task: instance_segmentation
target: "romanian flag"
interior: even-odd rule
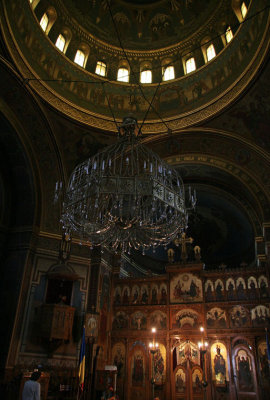
[[[268,364],[270,368],[270,347],[268,335],[267,328],[266,331],[266,342],[267,348]]]
[[[83,328],[83,332],[81,346],[80,350],[79,367],[79,386],[82,391],[83,391],[84,387],[85,371],[85,325]]]

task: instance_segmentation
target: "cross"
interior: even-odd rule
[[[187,250],[187,244],[191,244],[193,242],[193,238],[187,238],[185,232],[182,232],[180,240],[179,238],[175,239],[174,243],[175,243],[177,247],[180,243],[181,245],[181,259],[182,261],[186,261],[188,257]]]

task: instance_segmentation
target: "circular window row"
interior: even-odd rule
[[[196,50],[188,52],[187,56],[181,57],[182,63],[181,73],[186,75],[193,72],[198,68],[214,59],[223,48],[232,41],[235,33],[239,26],[239,23],[242,23],[246,17],[249,3],[244,1],[240,3],[232,1],[232,8],[239,22],[233,26],[225,25],[224,32],[214,39],[207,37],[203,40],[200,49],[200,55]],[[150,84],[154,81],[169,81],[179,77],[179,67],[176,71],[175,62],[172,58],[167,58],[162,61],[161,74],[157,79],[153,80],[153,69],[151,61],[144,61],[139,66],[139,79],[141,84]],[[88,70],[95,73],[96,75],[121,82],[129,83],[131,75],[130,66],[127,60],[120,60],[114,72],[114,76],[108,76],[109,65],[103,58],[94,62]],[[71,42],[72,33],[69,27],[63,27],[61,31],[54,38],[50,37],[58,50],[66,55],[69,46]],[[69,57],[75,63],[82,68],[86,68],[90,52],[90,47],[85,43],[81,43],[77,48],[73,49],[73,57]],[[39,20],[40,26],[46,35],[48,35],[57,18],[57,14],[55,8],[51,6],[46,9],[41,16]],[[40,0],[29,0],[31,6],[34,10],[40,2]],[[38,18],[38,13],[35,14]]]

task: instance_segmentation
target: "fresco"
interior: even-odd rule
[[[175,389],[176,393],[184,393],[186,390],[186,378],[185,371],[181,368],[179,368],[176,373],[175,376]]]
[[[199,323],[199,319],[198,321],[199,316],[194,310],[190,309],[186,309],[182,310],[177,313],[175,318],[176,322],[176,326],[180,328],[186,328],[188,329],[197,327]]]
[[[215,307],[213,308],[207,312],[206,318],[207,322],[207,327],[210,328],[225,328],[227,324],[226,322],[227,320],[225,310],[220,309],[222,308]]]
[[[264,327],[270,323],[270,317],[269,308],[263,305],[258,305],[251,310],[251,315],[252,325],[260,327],[260,326]]]
[[[251,359],[246,350],[245,349],[242,349],[238,350],[235,356],[235,361],[236,369],[238,380],[238,387],[240,391],[245,392],[250,392],[254,391],[254,382],[252,368]]]
[[[157,351],[154,355],[154,378],[156,382],[156,385],[160,385],[164,383],[165,382],[166,372],[166,350],[163,344],[159,344],[159,347]]]
[[[160,311],[154,311],[150,316],[150,323],[152,327],[156,327],[159,330],[166,329],[167,325],[167,318],[166,314]]]
[[[170,287],[170,300],[172,303],[193,302],[198,302],[202,301],[202,283],[200,279],[196,276],[192,274],[188,273],[184,273],[176,276],[171,280]]]
[[[188,360],[194,364],[197,365],[201,364],[200,363],[200,353],[197,345],[196,344],[189,341],[188,341],[181,343],[176,349],[176,353],[177,365],[185,365],[187,361]]]
[[[228,380],[227,359],[227,351],[225,346],[223,343],[217,342],[219,343],[214,343],[211,348],[211,353],[212,373],[214,378],[217,386],[221,386],[225,385]]]
[[[248,325],[249,320],[248,312],[248,310],[241,306],[234,306],[230,312],[230,321],[231,327],[236,327],[234,328],[241,327]]]

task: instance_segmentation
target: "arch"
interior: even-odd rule
[[[208,287],[209,286],[210,286],[212,293],[214,290],[214,286],[212,280],[208,279],[207,280],[205,283],[205,292],[207,291]]]
[[[261,288],[262,286],[262,285],[268,288],[268,281],[266,276],[265,275],[261,275],[258,279],[258,287]]]
[[[217,279],[215,282],[215,290],[219,284],[221,286],[221,290],[224,290],[224,285],[222,280],[221,279]]]
[[[226,280],[226,289],[228,292],[229,285],[232,284],[233,286],[234,291],[235,289],[235,284],[234,279],[230,278]]]
[[[256,278],[254,276],[250,276],[248,279],[248,281],[247,286],[249,290],[251,288],[251,284],[252,282],[254,283],[254,287],[257,288],[258,288],[258,286]]]
[[[51,6],[49,6],[41,18],[40,23],[40,25],[45,34],[48,35],[51,29],[57,18],[57,13],[55,8]]]
[[[236,289],[238,289],[239,285],[242,284],[244,289],[246,289],[246,283],[244,279],[245,278],[239,277],[236,279]]]

